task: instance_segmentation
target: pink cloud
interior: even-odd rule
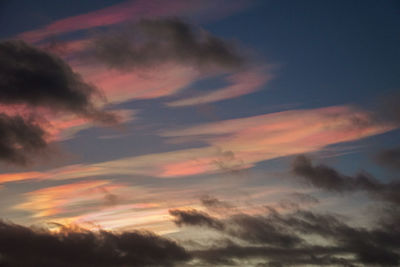
[[[335,106],[315,109],[294,110],[204,124],[162,133],[163,137],[174,139],[191,137],[195,140],[205,143],[205,147],[184,149],[175,151],[156,153],[124,158],[91,164],[85,164],[70,166],[41,173],[28,173],[14,174],[10,176],[3,175],[3,182],[20,181],[26,179],[73,179],[91,176],[114,175],[143,175],[164,178],[175,178],[202,174],[240,170],[251,167],[260,162],[280,157],[323,150],[330,145],[357,140],[389,131],[397,127],[390,125],[382,125],[373,120],[367,112],[358,110],[348,106]]]
[[[82,14],[58,20],[42,28],[22,33],[18,37],[30,42],[37,42],[55,35],[67,33],[80,30],[90,29],[95,27],[112,25],[143,18],[156,17],[175,16],[182,15],[186,17],[191,17],[195,14],[201,13],[208,17],[212,14],[219,13],[219,17],[236,11],[243,8],[247,5],[245,1],[239,1],[233,4],[229,1],[224,0],[216,1],[206,0],[202,1],[188,0],[170,0],[167,4],[162,0],[137,0],[135,1],[126,1],[119,4],[90,12],[86,14]],[[224,7],[222,12],[220,7]]]
[[[157,98],[171,95],[176,93],[183,89],[201,77],[200,73],[195,69],[191,67],[174,64],[165,64],[149,69],[123,72],[115,70],[109,69],[103,66],[81,65],[75,62],[74,69],[83,75],[87,81],[95,85],[102,90],[107,98],[108,102],[113,104],[128,101],[134,99],[146,99]]]
[[[203,95],[182,99],[175,101],[167,103],[168,106],[174,107],[194,105],[209,103],[215,102],[227,99],[235,98],[244,95],[252,93],[259,90],[269,81],[273,78],[273,75],[267,71],[267,68],[263,68],[259,67],[254,69],[249,70],[233,74],[227,77],[226,79],[229,85],[225,87],[211,92]]]

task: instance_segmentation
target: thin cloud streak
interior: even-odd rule
[[[209,17],[210,12],[215,14],[219,5],[232,6],[226,9],[228,13],[233,13],[244,8],[249,4],[242,1],[233,5],[229,2],[225,0],[213,1],[208,0],[199,2],[191,0],[187,1],[181,0],[170,0],[167,7],[163,1],[159,0],[152,1],[142,0],[136,0],[134,1],[126,1],[116,5],[97,10],[87,13],[58,20],[42,28],[22,33],[18,37],[30,42],[37,42],[58,35],[81,30],[86,30],[102,26],[110,26],[126,22],[133,21],[143,18],[156,17],[163,17],[183,15],[188,16],[195,14],[202,14]],[[221,11],[219,16],[224,15]]]
[[[255,92],[262,89],[264,85],[274,78],[272,74],[267,71],[267,68],[257,68],[259,69],[249,70],[233,74],[227,77],[226,79],[229,84],[225,87],[215,90],[210,93],[205,94],[198,96],[191,97],[178,100],[166,103],[167,106],[172,107],[178,107],[196,105],[211,103],[223,100],[230,99],[238,97]]]
[[[122,185],[114,184],[106,180],[95,180],[93,181],[83,181],[62,185],[43,188],[24,194],[25,201],[13,207],[15,209],[28,211],[28,212],[32,213],[34,218],[45,217],[63,216],[63,215],[77,212],[82,213],[87,205],[89,210],[108,203],[106,197],[104,190],[108,190],[117,191],[125,186]]]

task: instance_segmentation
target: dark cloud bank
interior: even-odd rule
[[[28,116],[11,116],[4,114],[0,114],[0,130],[2,134],[0,142],[0,160],[18,164],[25,164],[28,160],[29,156],[41,151],[47,146],[44,138],[45,132],[40,123],[37,112],[38,108],[46,109],[53,113],[70,113],[85,117],[96,122],[107,123],[116,122],[116,117],[112,114],[97,109],[93,103],[94,98],[101,96],[100,92],[93,86],[84,82],[80,75],[76,73],[61,59],[56,56],[18,40],[0,41],[0,104],[7,109],[12,109],[16,105],[25,107],[29,114]]]
[[[32,267],[43,266],[41,267],[100,266],[108,267],[113,266],[172,266],[176,263],[189,260],[190,256],[184,249],[174,242],[168,239],[143,231],[136,231],[120,233],[115,233],[104,231],[96,233],[84,230],[78,231],[71,231],[65,230],[59,233],[52,233],[46,230],[25,227],[0,221],[0,266],[5,267],[23,266]]]

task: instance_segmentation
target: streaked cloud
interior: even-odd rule
[[[168,106],[173,107],[196,105],[210,103],[233,98],[252,93],[261,89],[262,89],[265,84],[273,78],[273,76],[267,68],[260,68],[252,69],[230,75],[225,80],[230,84],[220,89],[214,90],[212,92],[197,96],[182,99],[166,103]]]
[[[112,175],[143,175],[164,178],[173,178],[249,168],[260,162],[280,157],[317,151],[322,150],[327,146],[334,144],[353,141],[392,130],[395,126],[376,123],[368,113],[348,106],[333,106],[333,107],[305,110],[294,110],[216,122],[169,131],[164,131],[161,135],[167,138],[181,138],[192,137],[196,140],[204,142],[206,146],[160,153],[149,154],[90,164],[84,164],[69,166],[40,173],[33,173],[32,179],[71,179],[91,176]],[[4,182],[11,182],[12,177],[22,180],[20,176],[13,174],[10,178],[3,174]],[[28,173],[21,176],[28,179]]]
[[[109,102],[114,104],[128,101],[134,99],[148,99],[164,97],[175,94],[188,86],[195,81],[201,78],[200,73],[196,70],[189,66],[182,66],[174,64],[163,64],[149,70],[143,70],[131,72],[122,72],[115,70],[111,70],[104,66],[82,65],[78,63],[75,68],[89,81],[96,85],[103,90]]]
[[[225,0],[213,1],[208,0],[199,2],[191,0],[187,1],[181,0],[175,0],[169,1],[168,6],[165,6],[163,1],[159,0],[152,1],[140,0],[132,1],[132,0],[90,12],[86,14],[82,14],[57,20],[42,28],[22,33],[18,37],[30,42],[37,42],[53,36],[81,30],[85,30],[102,26],[109,26],[121,23],[138,20],[142,18],[157,17],[163,17],[183,15],[187,16],[200,13],[209,18],[211,14],[216,14],[224,15],[222,11],[217,12],[220,5],[231,6],[225,10],[225,13],[232,13],[247,6],[246,1],[239,1],[233,4]]]
[[[122,187],[122,185],[113,185],[110,181],[104,180],[95,180],[91,181],[84,181],[62,185],[42,188],[25,194],[25,202],[18,204],[14,208],[28,211],[33,213],[33,217],[52,217],[56,215],[60,216],[73,213],[82,213],[83,211],[91,208],[100,206],[108,203],[107,199],[108,191],[112,191]]]

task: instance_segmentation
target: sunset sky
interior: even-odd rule
[[[0,0],[0,266],[400,266],[400,260],[400,74],[400,2],[393,0],[136,0],[128,1],[106,0],[55,1]]]

